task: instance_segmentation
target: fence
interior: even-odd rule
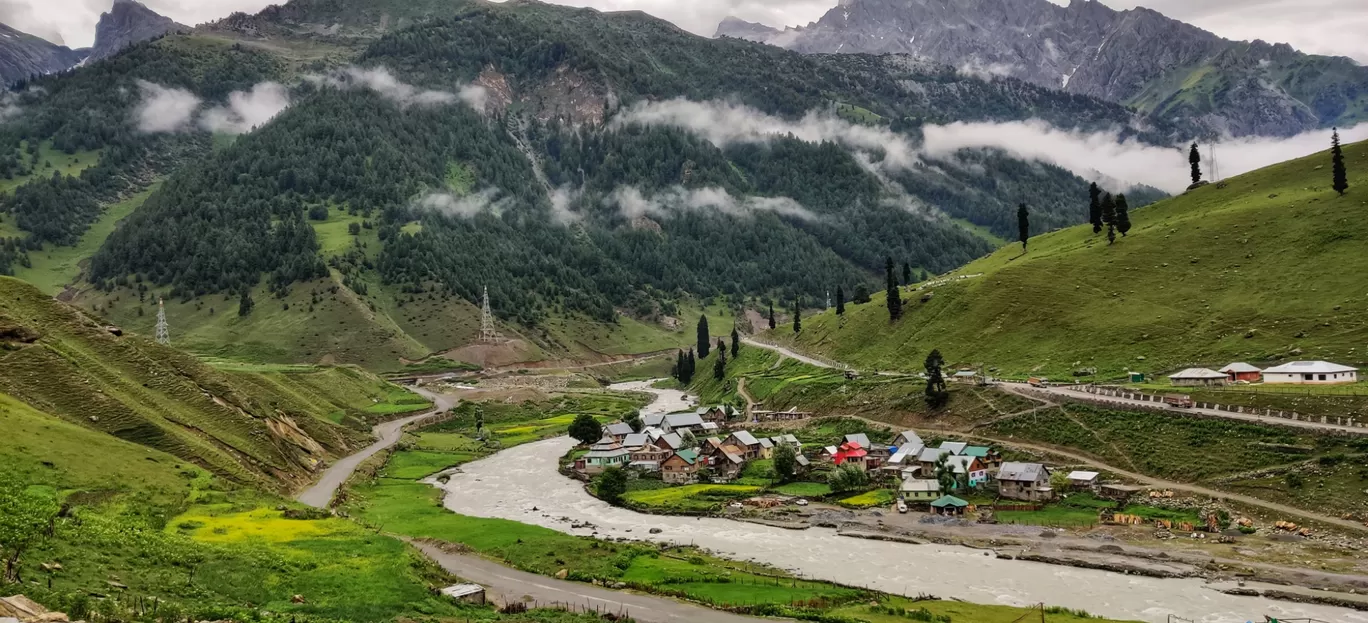
[[[1217,411],[1254,417],[1264,417],[1361,429],[1368,428],[1365,423],[1352,417],[1338,416],[1316,416],[1290,411],[1206,402],[1194,403],[1194,409]],[[1142,393],[1121,388],[1102,386],[1080,386],[1077,390],[1090,394],[1094,397],[1087,401],[1130,409],[1138,408],[1168,412],[1184,412],[1184,409],[1174,409],[1165,404],[1162,396]],[[1048,399],[1059,398],[1059,394],[1032,391]],[[1106,398],[1116,398],[1120,400],[1106,400]],[[1135,405],[1137,401],[1144,404]]]

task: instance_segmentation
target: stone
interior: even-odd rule
[[[649,531],[650,534],[659,534],[663,532],[664,531],[660,528],[651,528]]]
[[[568,576],[568,569],[560,569],[554,575],[555,579],[565,580]]]

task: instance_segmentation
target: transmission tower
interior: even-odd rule
[[[831,296],[830,292],[828,289],[826,292],[826,303],[825,307],[827,308],[831,308],[832,307]]]
[[[156,342],[162,345],[170,345],[169,333],[164,306],[164,301],[159,297],[159,306],[155,331],[155,338]]]
[[[496,328],[494,317],[491,310],[487,287],[485,285],[483,296],[480,342],[485,343],[494,343],[500,341],[500,336]]]

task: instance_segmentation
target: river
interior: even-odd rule
[[[928,594],[980,603],[1026,606],[1037,603],[1077,608],[1109,617],[1164,623],[1170,613],[1203,623],[1243,623],[1262,619],[1265,614],[1280,618],[1312,618],[1334,623],[1368,623],[1368,613],[1332,607],[1281,602],[1259,598],[1230,596],[1204,587],[1200,579],[1159,579],[1038,563],[1000,559],[982,551],[952,546],[903,544],[837,536],[834,530],[818,528],[795,531],[716,518],[691,518],[647,515],[608,505],[587,494],[581,484],[557,474],[558,459],[575,444],[567,437],[513,447],[486,459],[463,465],[446,483],[445,507],[454,512],[471,516],[508,519],[587,537],[594,529],[571,529],[569,521],[594,525],[599,538],[621,537],[700,546],[726,556],[778,566],[809,578],[835,581],[897,594]],[[690,404],[683,392],[651,389],[648,382],[613,386],[617,389],[653,392],[660,399],[648,411],[672,411]],[[648,534],[649,528],[662,528],[661,534]]]

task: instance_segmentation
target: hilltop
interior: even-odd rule
[[[1331,191],[1328,151],[1280,164],[1188,192],[1131,213],[1132,232],[1112,245],[1086,225],[1032,238],[1028,254],[1011,244],[915,291],[904,290],[905,316],[891,327],[882,292],[866,305],[849,305],[843,322],[831,310],[805,320],[797,344],[803,349],[862,367],[918,371],[930,350],[939,349],[950,363],[989,367],[1005,375],[1045,374],[1065,378],[1078,369],[1097,367],[1101,378],[1115,378],[1130,370],[1156,374],[1192,365],[1219,366],[1233,361],[1272,362],[1290,359],[1328,359],[1350,364],[1365,362],[1362,347],[1368,339],[1368,305],[1363,278],[1368,265],[1361,248],[1367,237],[1368,142],[1345,146],[1351,189],[1343,198]],[[792,332],[781,326],[775,336],[791,340]]]

